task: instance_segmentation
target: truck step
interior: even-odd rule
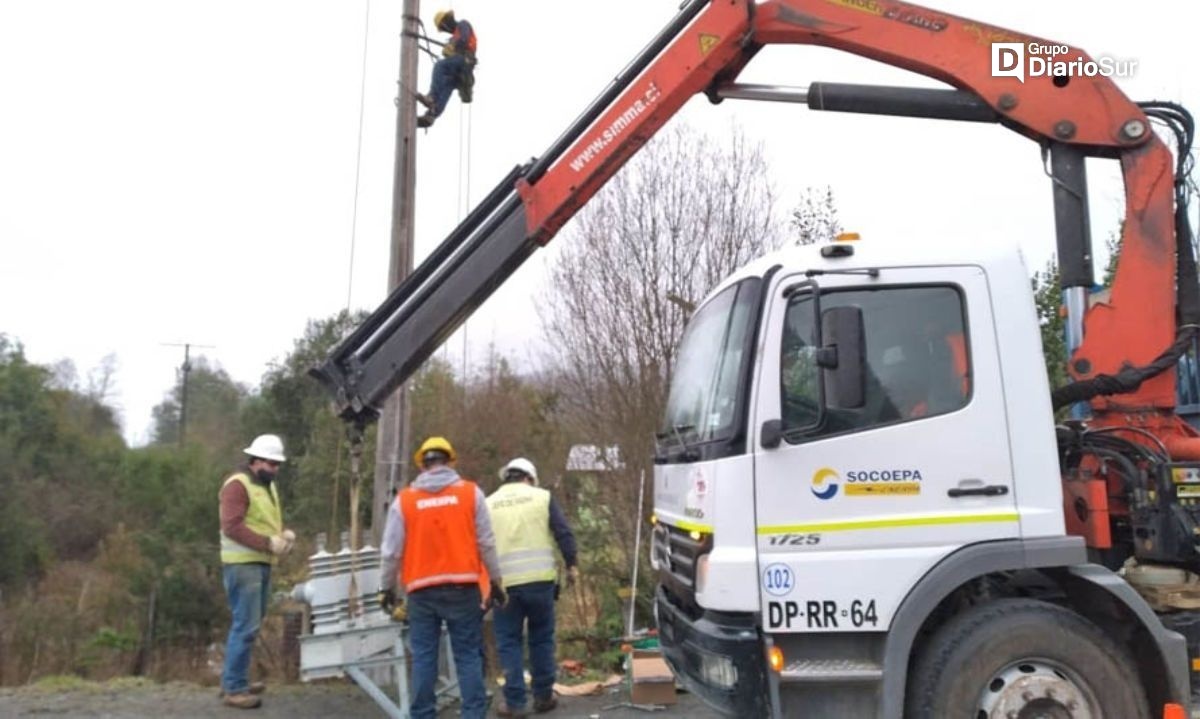
[[[836,683],[873,682],[881,680],[883,672],[880,664],[867,660],[845,659],[797,659],[785,666],[780,675],[782,681],[802,683]]]

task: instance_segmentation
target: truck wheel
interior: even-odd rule
[[[955,617],[934,633],[922,650],[909,681],[906,705],[908,719],[940,719],[948,717],[979,719],[1149,719],[1148,704],[1137,673],[1124,651],[1092,622],[1060,606],[1035,600],[1003,599],[979,606]]]

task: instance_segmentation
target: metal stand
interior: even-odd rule
[[[302,678],[308,679],[322,677],[345,675],[354,681],[380,708],[390,719],[408,719],[408,708],[411,702],[408,671],[409,652],[406,626],[395,624],[338,632],[327,638],[338,640],[352,639],[363,643],[379,639],[381,634],[389,634],[395,637],[392,648],[384,652],[352,659],[349,654],[341,660],[313,666],[302,666]],[[439,649],[439,672],[436,694],[439,711],[461,699],[448,631],[443,630]],[[395,701],[372,679],[372,669],[391,669],[396,689]],[[304,641],[316,638],[323,642],[326,638],[309,635],[301,638],[303,656]]]

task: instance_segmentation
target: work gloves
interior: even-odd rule
[[[270,550],[273,555],[280,556],[288,553],[293,549],[296,539],[295,533],[291,529],[286,529],[279,535],[269,536]]]
[[[290,546],[286,539],[281,535],[272,535],[269,539],[271,553],[277,556],[284,555],[289,550]]]
[[[456,54],[456,50],[454,46],[453,42],[447,42],[442,48],[441,52],[444,57],[451,57]]]
[[[389,616],[395,621],[402,622],[407,621],[408,617],[407,612],[407,607],[403,597],[397,595],[393,587],[388,589],[381,589],[378,594],[378,601],[383,612]]]
[[[489,596],[483,607],[484,611],[493,607],[502,607],[506,605],[508,600],[507,595],[499,582],[493,581],[490,584],[490,589]]]
[[[570,589],[575,587],[578,581],[579,573],[577,566],[571,566],[567,568],[565,585]],[[561,582],[555,581],[553,597],[556,602],[560,598],[561,590]]]

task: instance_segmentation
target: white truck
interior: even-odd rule
[[[1060,454],[1028,271],[1016,248],[986,249],[960,239],[941,245],[891,239],[785,249],[748,265],[718,287],[691,319],[680,349],[655,473],[652,563],[661,576],[655,609],[666,654],[693,691],[738,714],[831,717],[1150,717],[1149,692],[1187,693],[1187,649],[1128,583],[1090,558],[1083,538],[1066,532]]]

